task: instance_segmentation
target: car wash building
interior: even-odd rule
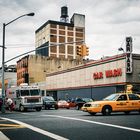
[[[86,63],[76,67],[61,71],[53,73],[48,74],[46,77],[46,86],[47,94],[53,95],[56,99],[62,98],[64,99],[80,97],[88,97],[93,98],[97,100],[101,99],[110,94],[118,92],[123,92],[126,90],[126,86],[129,84],[133,85],[133,90],[136,92],[140,92],[140,54],[132,54],[132,39],[130,38],[126,38],[126,51],[125,53],[109,57],[103,58],[99,60],[86,62]]]

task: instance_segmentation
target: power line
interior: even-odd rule
[[[3,63],[7,64],[6,63],[11,61],[22,56],[26,55],[39,50],[44,49],[44,48],[58,45],[59,46],[66,44],[69,44],[80,43],[78,42],[82,43],[85,41],[83,40],[79,40],[81,41],[69,42],[61,43],[49,45],[43,46],[45,47],[37,48],[35,49],[27,52],[19,55],[8,60]]]
[[[35,47],[35,44],[8,44],[5,46],[8,47],[8,49],[19,48],[19,47]],[[9,47],[8,47],[9,46]]]

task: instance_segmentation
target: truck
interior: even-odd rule
[[[19,84],[21,85],[17,87],[12,87],[9,89],[7,89],[6,94],[6,98],[11,98],[13,101],[14,105],[14,109],[17,110],[21,111],[22,112],[27,110],[28,109],[36,109],[36,111],[41,111],[42,109],[43,102],[42,99],[40,92],[40,90],[38,86],[30,86],[26,83],[21,83],[23,84]]]

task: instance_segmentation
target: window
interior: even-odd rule
[[[121,95],[120,97],[119,95],[118,101],[123,101],[127,100],[127,96],[125,95]]]
[[[65,37],[59,36],[59,43],[65,43]]]
[[[68,30],[73,30],[73,27],[68,27]]]
[[[29,90],[21,90],[21,96],[29,96]]]
[[[65,53],[65,45],[59,45],[59,53]]]
[[[37,89],[32,89],[34,90],[30,90],[31,97],[32,96],[40,95],[39,94],[39,90]]]
[[[54,24],[50,24],[51,29],[52,28],[56,28],[56,25]]]
[[[80,32],[84,32],[84,29],[82,28],[76,28],[76,31]]]
[[[59,30],[59,34],[61,35],[65,35],[65,31]]]
[[[50,38],[50,42],[57,42],[57,36],[53,35],[51,35]]]
[[[55,46],[51,46],[50,49],[51,52],[56,53],[57,49],[57,47]]]
[[[73,38],[72,37],[68,37],[68,42],[73,42]]]
[[[73,32],[67,32],[68,37],[69,36],[73,36]]]
[[[61,25],[59,25],[59,29],[64,29],[65,31],[65,26]]]
[[[72,45],[68,45],[67,49],[68,47],[67,51],[68,49],[68,54],[73,54],[73,46]]]
[[[56,34],[58,32],[56,30],[52,29],[50,31],[51,34]]]
[[[129,100],[140,100],[140,99],[137,95],[133,94],[128,94],[129,98]]]

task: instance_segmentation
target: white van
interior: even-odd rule
[[[40,90],[38,86],[30,86],[26,83],[21,84],[19,87],[14,87],[10,89],[7,90],[6,97],[8,97],[12,98],[15,107],[13,108],[16,110],[24,111],[28,109],[36,109],[36,111],[41,111],[42,107],[43,104],[41,95],[40,94]]]

